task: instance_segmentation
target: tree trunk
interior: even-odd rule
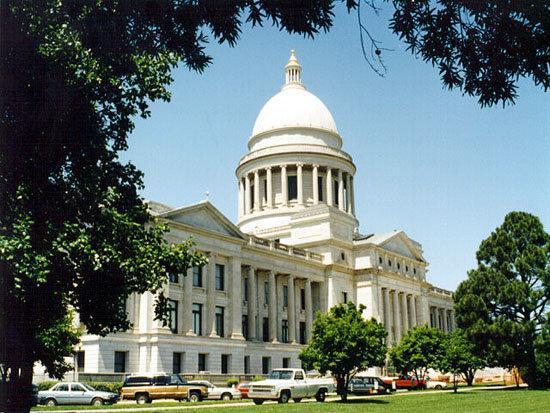
[[[347,402],[347,397],[348,393],[347,389],[346,380],[345,376],[342,376],[338,375],[337,378],[337,393],[340,397],[342,402]]]
[[[453,374],[454,384],[454,393],[457,393],[457,383],[456,374]]]

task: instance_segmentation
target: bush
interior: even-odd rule
[[[94,388],[95,390],[116,393],[120,393],[123,383],[121,382],[86,382],[86,384]]]
[[[237,385],[239,382],[239,380],[235,379],[229,379],[226,381],[227,387],[232,387],[233,385]]]
[[[38,389],[39,391],[43,391],[48,390],[54,385],[58,382],[56,381],[43,381],[38,383],[37,382]]]
[[[266,379],[262,376],[257,375],[253,377],[252,380],[253,381],[260,381]]]

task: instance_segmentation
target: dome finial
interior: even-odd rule
[[[301,66],[298,62],[297,58],[296,58],[294,49],[292,49],[290,57],[288,62],[285,67],[285,85],[297,85],[302,86],[301,73]]]

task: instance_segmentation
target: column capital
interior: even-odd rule
[[[278,166],[280,166],[280,168],[285,168],[286,170],[287,164],[282,164]]]
[[[272,166],[268,166],[263,169],[267,170],[272,170]]]
[[[319,164],[312,164],[311,166],[314,168],[319,168]]]
[[[304,163],[300,162],[296,163],[296,166],[299,167],[303,167],[304,165]]]

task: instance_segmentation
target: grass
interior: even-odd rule
[[[43,406],[37,406],[32,408],[31,411],[50,411],[69,410],[73,411],[80,410],[102,410],[140,408],[145,412],[153,406],[156,408],[159,407],[175,407],[180,406],[185,407],[190,406],[193,404],[188,402],[166,401],[154,401],[153,404],[139,405],[135,402],[122,404],[118,403],[114,405],[105,405],[96,407],[88,405],[62,405],[53,407]],[[229,401],[211,400],[206,400],[196,404],[201,406],[206,405],[214,405],[222,403],[231,403],[248,402],[252,403],[252,401],[247,399],[243,400],[233,400]]]
[[[392,395],[385,397],[370,397],[352,398],[345,404],[335,401],[323,403],[309,402],[299,404],[291,402],[285,405],[269,403],[259,406],[254,405],[229,407],[214,407],[220,401],[206,401],[196,405],[212,404],[212,408],[191,409],[183,411],[206,413],[220,412],[227,413],[283,413],[321,412],[356,413],[368,410],[370,412],[400,412],[407,411],[414,412],[437,411],[457,413],[462,412],[466,413],[475,412],[487,413],[492,412],[498,413],[517,412],[525,413],[550,411],[550,391],[540,391],[521,389],[500,389],[496,390],[482,390],[464,391],[457,394],[448,391],[427,393],[417,392],[406,393],[402,395]],[[153,404],[142,406],[143,413],[158,412],[155,408],[185,406],[193,406],[188,403],[166,402],[153,402]],[[81,406],[75,407],[59,406],[54,408],[38,407],[32,411],[67,410],[91,409],[91,406]],[[138,404],[123,404],[125,405],[107,406],[97,409],[127,408],[136,408]]]

